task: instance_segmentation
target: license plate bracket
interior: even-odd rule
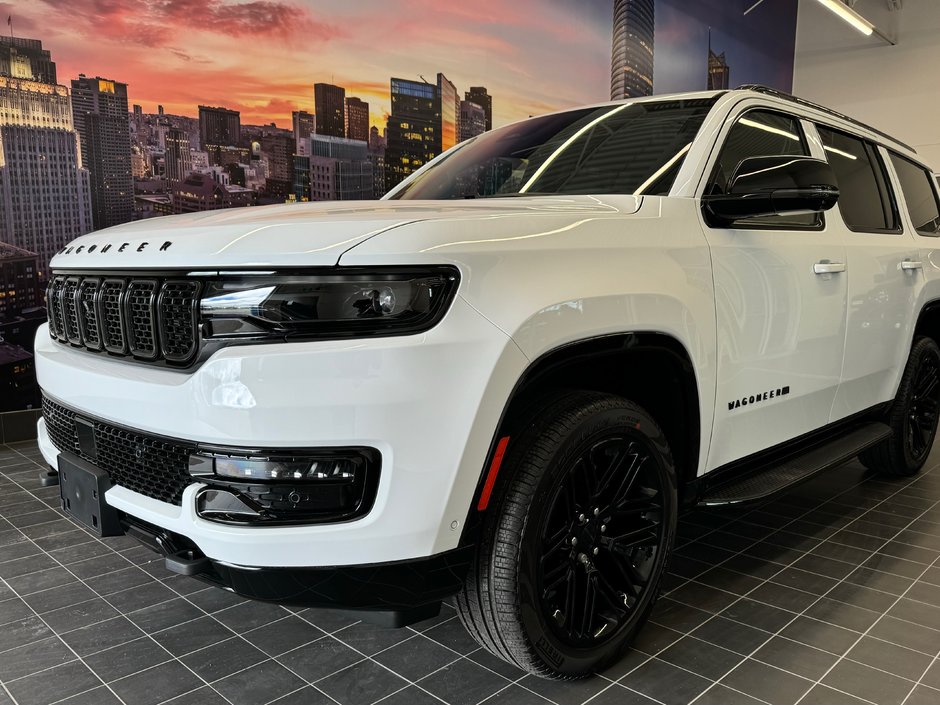
[[[100,537],[119,536],[125,533],[120,523],[119,512],[105,502],[105,493],[111,486],[111,481],[107,472],[71,453],[59,453],[58,460],[59,486],[62,509],[70,516],[97,533]]]

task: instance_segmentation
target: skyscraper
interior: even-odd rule
[[[240,140],[240,113],[226,108],[205,106],[199,105],[200,149],[209,153],[210,164],[220,164],[220,154],[224,148],[237,146]]]
[[[166,132],[164,157],[166,178],[170,181],[178,181],[186,178],[192,170],[191,146],[187,133],[180,129],[171,127]]]
[[[131,164],[131,145],[126,84],[99,77],[89,78],[82,74],[79,78],[71,81],[74,128],[79,133],[82,163],[89,171],[91,182],[92,215],[96,230],[132,221],[134,213],[134,191]]]
[[[708,56],[708,63],[707,86],[707,90],[728,90],[730,82],[730,69],[726,61],[724,52],[717,54],[709,47]]]
[[[0,240],[38,254],[40,272],[45,276],[50,258],[68,242],[92,229],[89,175],[82,165],[68,91],[65,86],[0,77]]]
[[[653,92],[654,47],[654,35],[655,23],[654,0],[614,0],[613,15],[613,32],[611,70],[611,100],[648,96]]]
[[[387,124],[387,146],[385,155],[386,191],[391,189],[439,153],[441,148],[441,108],[440,91],[437,85],[428,83],[396,78],[391,78],[391,112]]]
[[[292,120],[293,130],[295,138],[305,138],[315,133],[315,115],[306,111],[292,111]]]
[[[440,143],[439,152],[445,151],[456,144],[459,140],[460,98],[455,86],[441,73],[437,73],[437,80],[440,103],[441,126],[440,133]]]
[[[487,89],[482,86],[471,87],[465,94],[465,100],[472,102],[479,106],[483,109],[485,117],[485,130],[492,130],[492,96],[488,94]]]
[[[265,134],[260,139],[261,150],[267,160],[268,165],[265,189],[268,197],[278,202],[283,202],[291,192],[294,178],[294,163],[296,143],[293,135],[280,132]]]
[[[356,97],[350,97],[345,99],[346,112],[346,137],[350,139],[368,141],[369,137],[369,104]]]
[[[316,133],[322,135],[345,137],[345,89],[339,86],[323,83],[316,83],[314,87],[316,122]]]
[[[373,164],[369,156],[367,144],[363,141],[326,136],[317,134],[310,137],[310,186],[311,200],[368,200],[374,198]]]
[[[460,101],[460,141],[467,140],[484,132],[486,127],[486,116],[483,108],[474,102],[467,100]]]
[[[40,40],[6,36],[0,36],[0,76],[24,79],[57,86],[56,65],[52,62],[50,51],[42,49],[42,45]]]

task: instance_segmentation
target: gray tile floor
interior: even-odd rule
[[[33,444],[0,446],[0,704],[179,705],[318,705],[322,703],[399,705],[500,703],[556,705],[650,703],[833,705],[868,702],[880,705],[938,705],[940,693],[940,451],[935,451],[926,471],[913,480],[888,480],[867,474],[857,462],[835,470],[757,509],[691,513],[680,522],[680,545],[652,621],[623,660],[596,678],[561,684],[527,676],[485,653],[468,637],[447,604],[438,618],[403,630],[385,630],[323,611],[295,610],[245,601],[225,592],[165,571],[156,555],[127,538],[98,540],[58,513],[57,488],[40,488],[37,476],[42,460]]]

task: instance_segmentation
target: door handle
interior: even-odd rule
[[[905,260],[901,262],[901,269],[905,271],[910,271],[922,269],[924,265],[919,261],[915,261]]]
[[[827,260],[824,260],[814,264],[813,269],[814,273],[818,275],[844,272],[846,269],[845,263],[831,262]]]

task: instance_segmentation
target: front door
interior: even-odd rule
[[[846,253],[840,232],[834,232],[823,214],[743,219],[727,227],[703,226],[711,250],[716,298],[717,338],[717,380],[716,413],[706,471],[827,425],[841,377],[847,300]],[[731,120],[705,193],[716,193],[725,188],[739,162],[748,157],[770,155],[813,155],[798,117],[765,109],[744,110]]]

